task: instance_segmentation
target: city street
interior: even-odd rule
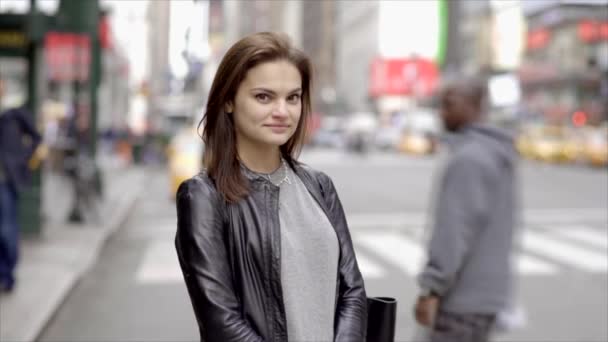
[[[518,285],[516,301],[524,311],[525,325],[516,331],[496,336],[495,341],[606,341],[608,337],[608,223],[607,204],[608,174],[605,169],[595,169],[584,166],[550,165],[521,161],[521,183],[523,191],[524,222],[521,242],[515,256]],[[146,189],[123,228],[111,237],[100,256],[99,261],[74,289],[40,337],[40,341],[195,341],[199,338],[196,324],[178,265],[173,244],[176,223],[174,203],[169,192],[169,181],[165,170],[150,170]],[[364,274],[368,296],[391,296],[399,299],[397,341],[412,341],[415,329],[412,312],[413,303],[418,293],[414,277],[423,262],[433,181],[441,162],[439,157],[417,158],[383,152],[360,156],[332,150],[310,150],[304,152],[301,159],[308,164],[329,174],[334,180],[346,211],[360,267]]]
[[[495,162],[503,144],[502,134],[483,127],[487,123],[509,130],[520,159],[517,182],[520,208],[511,263],[515,275],[508,308],[498,313],[492,342],[608,342],[608,11],[608,0],[467,0],[315,1],[221,0],[0,0],[0,299],[0,340],[25,342],[102,341],[198,341],[200,335],[174,247],[177,220],[174,195],[181,181],[196,174],[204,155],[222,168],[235,156],[257,170],[272,170],[271,145],[290,152],[293,140],[305,139],[308,145],[298,160],[331,176],[343,205],[368,297],[394,297],[398,302],[396,342],[421,341],[427,333],[414,319],[414,306],[420,292],[416,279],[426,263],[438,182],[446,159],[446,132],[466,132],[472,154],[495,172],[508,164]],[[448,182],[440,216],[450,229],[462,217],[468,233],[437,241],[451,248],[440,268],[463,255],[465,260],[444,297],[444,309],[489,310],[493,298],[470,302],[468,294],[452,301],[459,285],[477,295],[495,290],[506,277],[497,260],[504,262],[510,246],[502,228],[511,228],[511,178],[498,172],[477,188],[463,179],[476,174],[473,162],[454,172],[456,181]],[[310,230],[291,229],[299,237],[290,239],[286,223],[281,230],[281,239],[303,246]],[[293,217],[272,210],[253,216],[255,223],[279,216],[283,222]],[[322,259],[308,263],[316,276],[331,254],[314,253]],[[255,258],[242,268],[246,280],[253,266],[266,265],[270,258]],[[304,202],[282,191],[281,204],[289,209]],[[261,337],[285,336],[279,325],[259,330]],[[238,196],[242,184],[230,184],[226,197]],[[450,330],[476,325],[460,317]],[[247,254],[252,243],[232,243],[237,251]],[[289,187],[288,174],[277,175],[277,183]],[[294,261],[294,268],[300,276],[306,262]],[[308,308],[297,307],[304,317],[315,317]],[[301,336],[289,321],[291,339]],[[459,248],[470,242],[485,248]],[[299,302],[314,304],[298,292]],[[241,303],[249,294],[235,293]],[[305,228],[310,217],[301,211]],[[242,216],[247,226],[251,215]]]

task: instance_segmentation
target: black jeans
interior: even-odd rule
[[[6,181],[0,181],[0,287],[12,288],[15,281],[14,271],[17,263],[19,242],[18,237],[19,231],[17,219],[17,194],[14,188]]]
[[[443,311],[439,311],[431,335],[430,342],[488,342],[491,330],[495,320],[495,315],[483,314],[468,314],[449,312]]]

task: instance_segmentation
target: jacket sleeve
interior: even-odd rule
[[[221,211],[219,195],[212,186],[197,178],[193,178],[181,184],[178,190],[176,198],[177,214],[177,230],[175,242],[178,258],[198,324],[202,341],[243,342],[262,341],[262,339],[241,315],[240,304],[234,291],[229,260],[223,233],[223,221]]]
[[[28,111],[24,109],[18,109],[16,113],[16,117],[19,124],[24,132],[31,137],[32,141],[32,145],[30,147],[33,152],[41,142],[41,137],[36,128],[30,116]]]
[[[484,225],[487,215],[488,198],[487,193],[488,189],[484,177],[484,166],[472,158],[454,158],[446,167],[441,181],[434,216],[434,228],[429,245],[428,262],[418,278],[419,286],[431,290],[442,297],[452,285],[461,269],[480,230]]]
[[[321,173],[320,178],[320,182],[325,200],[329,211],[330,220],[336,229],[340,246],[339,275],[339,290],[338,294],[335,324],[335,335],[334,342],[343,341],[348,342],[365,341],[367,328],[367,299],[363,279],[358,266],[351,238],[344,211],[332,180],[326,175]]]

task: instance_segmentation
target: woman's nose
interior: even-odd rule
[[[278,100],[273,110],[273,115],[276,116],[286,116],[287,112],[287,104],[285,100]]]

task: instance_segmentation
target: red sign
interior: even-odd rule
[[[422,58],[402,59],[389,59],[377,58],[372,62],[371,69],[369,93],[373,97],[388,95],[404,95],[422,97],[430,95],[435,89],[438,83],[439,73],[435,63],[427,59]]]
[[[590,21],[581,21],[578,25],[578,35],[580,39],[586,42],[590,42],[596,40],[598,36],[598,28],[596,24],[594,22]]]
[[[528,32],[526,46],[527,44],[527,49],[532,50],[542,48],[547,45],[551,38],[551,33],[549,30],[543,28]]]
[[[99,25],[99,34],[100,44],[102,49],[112,49],[111,30],[111,29],[109,21],[109,16],[105,15],[100,18]]]
[[[589,20],[584,20],[580,22],[579,21],[577,29],[578,37],[583,41],[589,43],[595,42],[601,40],[608,40],[608,22],[601,22]]]
[[[90,42],[90,38],[87,34],[82,34],[58,32],[48,32],[45,36],[45,59],[49,74],[49,79],[60,81],[74,81],[72,80],[84,81],[88,80],[91,57],[90,52],[91,47]]]
[[[604,22],[606,23],[601,23],[599,26],[599,35],[600,39],[604,40],[608,40],[608,22]]]
[[[576,111],[572,116],[572,121],[575,126],[579,127],[585,125],[587,121],[587,115],[585,112],[581,111]]]

